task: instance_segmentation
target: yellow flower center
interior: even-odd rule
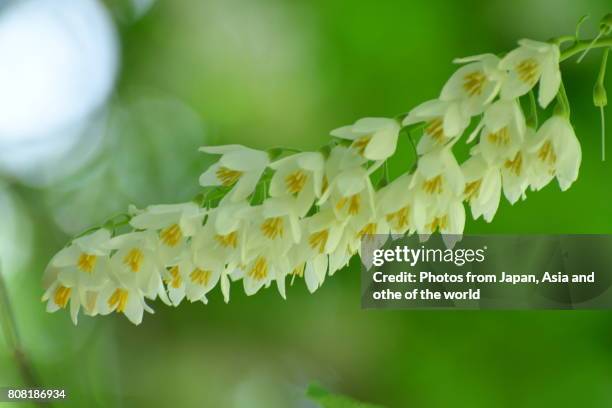
[[[178,244],[182,237],[182,232],[180,228],[177,224],[174,224],[169,227],[161,231],[160,236],[162,242],[166,245],[170,247],[174,247]]]
[[[482,183],[482,179],[478,179],[478,180],[466,183],[464,191],[465,198],[466,200],[470,200],[478,195]]]
[[[555,164],[557,159],[553,146],[551,141],[546,141],[540,148],[537,153],[537,157],[543,162],[551,166]]]
[[[179,272],[179,267],[177,266],[173,266],[169,271],[171,278],[167,282],[172,288],[179,289],[182,284],[182,278]]]
[[[270,239],[274,239],[278,237],[282,238],[284,231],[284,225],[282,217],[272,217],[274,218],[269,218],[265,220],[262,224],[260,228],[264,236]]]
[[[231,186],[237,182],[243,174],[241,171],[233,170],[223,166],[220,166],[217,170],[215,174],[218,179],[222,185],[227,187]]]
[[[442,118],[436,118],[426,123],[425,132],[438,144],[442,144],[445,138],[443,128],[443,122]]]
[[[309,245],[313,250],[317,250],[321,255],[324,251],[329,235],[328,230],[323,230],[318,232],[311,234],[309,238]]]
[[[475,71],[464,76],[463,88],[467,92],[470,97],[477,95],[481,95],[483,90],[486,79],[486,77],[483,72],[479,71]]]
[[[534,58],[529,58],[522,61],[515,67],[516,71],[520,80],[529,85],[532,86],[534,85],[538,78],[538,74],[539,66],[538,62]]]
[[[441,175],[439,175],[432,178],[425,181],[424,181],[423,185],[423,189],[426,193],[431,194],[441,194],[443,190],[443,180]]]
[[[447,226],[448,221],[448,217],[445,215],[441,217],[434,217],[434,218],[431,223],[427,225],[427,227],[432,233],[436,231],[436,229],[437,229],[441,230],[446,228]]]
[[[215,235],[215,240],[224,247],[228,248],[226,247],[236,248],[237,246],[238,235],[236,231],[234,231],[226,235]]]
[[[370,223],[365,226],[358,232],[357,237],[364,240],[373,239],[373,235],[376,233],[377,225],[376,223]]]
[[[286,187],[289,193],[293,194],[297,194],[301,192],[308,178],[307,174],[300,170],[298,170],[286,176],[285,181]]]
[[[257,259],[248,273],[248,276],[258,281],[262,280],[266,278],[268,274],[268,265],[266,259],[262,257],[257,258]]]
[[[78,259],[77,264],[78,269],[82,271],[87,273],[91,273],[95,267],[97,261],[97,257],[94,255],[87,254],[82,252]]]
[[[410,206],[406,206],[393,213],[391,213],[386,216],[386,220],[390,223],[392,223],[392,228],[395,230],[401,230],[409,225]]]
[[[363,156],[368,145],[372,137],[373,136],[364,136],[357,139],[352,143],[352,147],[357,150],[359,154]]]
[[[128,294],[127,290],[117,288],[109,298],[108,297],[107,303],[110,308],[114,308],[118,312],[124,312],[126,307],[128,298]]]
[[[488,140],[492,143],[498,146],[505,146],[509,144],[510,140],[510,135],[507,127],[502,128],[496,132],[489,133],[487,136]]]
[[[504,165],[508,170],[518,176],[521,174],[522,168],[522,164],[523,160],[521,152],[518,152],[514,158],[514,159],[510,160],[506,160],[506,161]]]
[[[59,285],[55,290],[53,299],[55,304],[61,308],[65,308],[70,297],[72,289],[61,285]]]
[[[141,250],[137,248],[132,248],[123,259],[123,263],[127,266],[134,272],[138,272],[140,269],[144,258],[144,254]]]
[[[195,284],[206,286],[211,278],[212,272],[208,270],[203,270],[199,268],[196,268],[191,272],[190,277],[191,281]]]
[[[343,197],[337,202],[336,207],[338,211],[342,210],[348,203],[347,211],[349,215],[356,215],[359,213],[361,206],[361,198],[359,194],[356,194],[349,197]]]

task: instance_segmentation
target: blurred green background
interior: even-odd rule
[[[85,318],[74,328],[67,313],[46,314],[41,300],[41,275],[48,260],[72,235],[128,207],[188,200],[198,192],[197,178],[211,160],[196,151],[203,144],[241,143],[261,149],[277,145],[313,149],[327,142],[329,130],[365,116],[392,116],[436,96],[453,69],[452,58],[511,49],[519,38],[545,39],[574,32],[576,20],[588,12],[594,17],[583,26],[584,36],[596,34],[596,21],[610,10],[609,0],[405,1],[159,0],[140,16],[135,11],[135,2],[107,0],[106,5],[119,32],[121,60],[118,81],[106,108],[97,113],[84,133],[100,135],[93,153],[76,166],[69,167],[90,146],[87,137],[65,158],[49,164],[47,168],[68,170],[44,183],[33,183],[31,179],[0,173],[0,243],[5,278],[24,345],[44,386],[67,388],[70,398],[56,406],[95,407],[183,406],[188,407],[313,407],[302,395],[312,380],[335,392],[390,407],[483,407],[612,406],[612,316],[610,312],[544,311],[504,312],[480,311],[367,311],[360,308],[359,271],[356,261],[330,279],[312,296],[300,280],[289,289],[286,302],[272,288],[247,298],[238,284],[233,287],[229,306],[215,290],[208,305],[183,303],[177,310],[155,302],[155,315],[146,315],[142,326],[133,326],[122,316]],[[612,166],[600,160],[599,112],[592,105],[591,91],[598,69],[600,52],[591,52],[579,66],[573,59],[563,66],[576,132],[584,148],[580,178],[569,191],[562,194],[555,182],[512,207],[505,201],[492,223],[468,221],[467,233],[612,233]],[[17,367],[0,340],[0,385],[21,385]],[[411,154],[404,142],[391,167],[395,175],[410,166]]]

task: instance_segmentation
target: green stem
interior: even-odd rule
[[[560,63],[583,51],[590,47],[593,48],[597,48],[612,47],[612,37],[601,39],[592,44],[593,40],[581,40],[576,42],[571,46],[561,52],[560,59]]]
[[[16,322],[6,287],[0,264],[0,326],[4,335],[8,348],[11,353],[16,363],[25,386],[32,388],[40,388],[39,384],[30,361],[23,349]],[[48,407],[49,405],[38,400],[37,404],[42,407]]]

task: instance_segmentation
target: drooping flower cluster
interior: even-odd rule
[[[261,151],[238,145],[203,147],[202,151],[220,158],[199,177],[205,192],[193,202],[170,205],[158,205],[129,212],[131,232],[117,235],[106,227],[76,239],[51,260],[47,272],[49,284],[43,297],[50,312],[69,306],[74,323],[81,308],[89,316],[119,312],[138,325],[145,311],[153,312],[145,301],[160,298],[165,304],[177,306],[184,300],[207,302],[207,294],[219,285],[225,300],[229,301],[231,285],[241,284],[248,296],[274,284],[284,299],[286,284],[302,277],[309,291],[313,292],[360,251],[361,240],[374,234],[418,234],[425,240],[431,233],[463,234],[466,202],[474,218],[494,219],[502,194],[511,204],[526,196],[527,189],[539,190],[556,177],[563,191],[577,179],[582,153],[566,111],[559,109],[537,130],[533,121],[526,120],[520,98],[533,97],[533,89],[539,82],[537,102],[545,109],[556,96],[563,103],[559,65],[560,54],[558,45],[525,40],[503,58],[488,54],[455,60],[462,65],[448,80],[437,99],[426,101],[401,118],[365,118],[330,132],[335,141],[319,151],[287,154],[287,150]],[[421,133],[416,149],[418,158],[413,170],[388,181],[385,161],[395,153],[399,137],[413,137],[416,132]],[[452,148],[462,138],[473,145],[468,159],[459,165]],[[533,101],[531,117],[537,112]]]

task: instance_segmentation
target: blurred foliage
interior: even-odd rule
[[[588,12],[595,17],[582,26],[583,36],[595,34],[594,20],[609,11],[609,0],[519,0],[511,2],[430,0],[426,2],[377,1],[183,0],[150,2],[107,0],[120,31],[122,68],[116,91],[106,108],[98,112],[79,144],[64,160],[48,164],[53,169],[71,169],[45,185],[35,187],[7,175],[0,184],[0,251],[7,274],[7,285],[25,346],[44,385],[68,388],[67,407],[149,406],[224,407],[313,407],[303,394],[314,379],[335,393],[392,407],[477,407],[612,406],[612,319],[609,312],[379,311],[361,310],[357,261],[331,278],[312,296],[300,280],[290,288],[285,302],[271,289],[246,298],[239,285],[233,287],[229,306],[215,292],[208,305],[184,304],[177,310],[158,304],[140,327],[134,327],[121,316],[82,318],[78,327],[73,327],[66,313],[46,314],[40,301],[42,273],[48,260],[74,234],[125,209],[130,202],[139,206],[188,200],[198,192],[197,178],[210,162],[196,148],[203,144],[242,143],[259,149],[279,145],[312,149],[326,142],[329,130],[364,116],[393,116],[437,95],[446,78],[453,72],[452,58],[508,50],[522,37],[544,39],[573,32],[578,18]],[[599,52],[592,52],[581,64],[565,63],[563,71],[584,156],[580,179],[568,192],[561,193],[555,183],[514,206],[503,203],[493,223],[469,221],[466,230],[475,233],[612,233],[610,163],[600,161],[598,111],[592,107],[591,93],[599,62]],[[0,341],[0,384],[21,385],[17,368]],[[393,176],[412,166],[411,145],[404,139],[390,165]]]

